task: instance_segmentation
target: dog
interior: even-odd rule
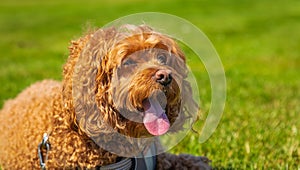
[[[186,120],[196,115],[198,110],[198,104],[192,99],[192,88],[187,80],[188,70],[185,57],[175,40],[154,30],[147,25],[123,25],[118,28],[114,27],[105,28],[92,31],[75,41],[71,42],[69,49],[70,53],[67,61],[63,69],[63,81],[45,80],[34,84],[27,88],[14,99],[7,101],[0,113],[0,118],[2,122],[0,126],[0,166],[5,169],[122,169],[210,169],[209,164],[210,160],[204,157],[185,154],[177,155],[165,153],[163,147],[159,141],[158,136],[175,133],[183,130],[183,125]]]

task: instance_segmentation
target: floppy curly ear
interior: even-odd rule
[[[183,90],[182,95],[184,108],[186,113],[187,114],[191,117],[194,117],[198,116],[198,112],[200,108],[199,109],[199,105],[193,98],[193,92],[192,88],[190,84],[191,83],[186,80],[183,80]]]
[[[175,131],[177,126],[179,130],[183,128],[182,127],[186,120],[189,119],[194,121],[198,115],[199,107],[198,103],[193,99],[193,93],[194,93],[191,85],[188,79],[189,70],[186,64],[186,59],[184,54],[181,50],[177,44],[174,44],[172,52],[174,56],[169,62],[168,64],[174,68],[176,68],[176,72],[180,75],[180,79],[176,81],[180,81],[181,87],[181,94],[180,113],[173,126],[174,126]]]
[[[73,104],[69,102],[72,102],[72,88],[73,78],[74,68],[83,49],[90,38],[91,36],[91,34],[89,34],[85,36],[78,39],[79,40],[71,41],[71,45],[69,47],[69,56],[67,61],[63,68],[63,95],[64,105],[71,104]]]
[[[177,50],[179,51],[178,54],[183,61],[181,60],[175,60],[177,61],[176,64],[174,63],[176,66],[176,68],[180,68],[177,70],[181,70],[179,72],[183,75],[182,86],[182,98],[184,109],[184,110],[189,116],[193,117],[198,114],[199,108],[199,104],[194,100],[193,95],[194,93],[191,85],[188,79],[188,75],[190,71],[187,65],[186,60],[184,54],[181,50]]]
[[[171,61],[172,62],[171,64],[174,68],[178,68],[176,70],[182,77],[182,102],[183,108],[186,115],[186,116],[191,117],[197,116],[198,114],[199,109],[199,105],[193,98],[193,91],[190,82],[186,79],[188,79],[189,70],[190,71],[188,67],[187,68],[186,58],[184,54],[181,50],[179,46],[174,41],[173,50],[172,48],[172,53],[176,54],[176,59]]]
[[[62,91],[62,98],[63,104],[62,102],[64,112],[66,113],[65,116],[64,121],[65,119],[65,124],[70,124],[70,127],[74,130],[78,130],[77,123],[75,116],[75,111],[73,105],[73,98],[72,94],[73,86],[73,81],[74,69],[78,61],[78,59],[81,53],[83,48],[84,48],[91,37],[91,34],[87,34],[87,35],[82,37],[77,40],[73,41],[71,41],[71,45],[69,47],[69,56],[63,68],[63,72]]]
[[[71,127],[85,133],[90,137],[95,135],[100,131],[105,133],[104,124],[102,127],[103,118],[100,113],[107,113],[112,111],[107,111],[108,107],[107,104],[97,103],[97,98],[108,98],[105,94],[105,90],[107,90],[111,77],[109,74],[107,60],[107,54],[113,45],[117,31],[113,28],[104,29],[100,29],[76,41],[73,41],[70,47],[70,55],[67,62],[64,67],[63,94],[63,99],[65,108],[71,108],[66,112],[69,112],[70,116]],[[104,96],[99,96],[99,94],[104,95]],[[101,101],[107,101],[106,99]]]

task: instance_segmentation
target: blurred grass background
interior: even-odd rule
[[[87,23],[99,27],[119,17],[138,12],[153,11],[170,13],[186,19],[193,23],[207,35],[214,45],[219,54],[225,69],[227,81],[227,98],[226,107],[219,125],[212,137],[203,144],[199,144],[197,134],[191,134],[172,150],[173,153],[189,153],[197,155],[207,155],[212,161],[212,165],[217,169],[300,169],[300,163],[300,23],[300,0],[262,0],[258,1],[242,0],[203,0],[195,1],[173,0],[150,1],[134,0],[124,1],[118,0],[112,1],[106,0],[101,2],[96,0],[82,1],[77,0],[69,1],[53,0],[49,1],[27,0],[22,1],[14,0],[1,0],[0,6],[0,107],[7,99],[15,97],[22,89],[37,81],[48,78],[61,80],[62,66],[67,58],[69,41],[78,38],[85,30]],[[210,104],[210,85],[205,70],[199,68],[194,70],[199,82],[203,113],[207,114]]]

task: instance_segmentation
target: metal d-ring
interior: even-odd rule
[[[38,146],[38,154],[40,162],[40,165],[42,170],[46,170],[46,162],[48,158],[48,153],[50,149],[50,143],[48,141],[48,137],[49,137],[47,133],[45,133],[44,132],[42,141]],[[46,149],[46,155],[44,158],[43,153],[44,149]]]

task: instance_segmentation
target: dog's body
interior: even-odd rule
[[[6,169],[39,169],[41,160],[37,150],[45,132],[49,135],[48,142],[50,146],[50,150],[41,147],[42,156],[47,168],[86,168],[91,169],[112,164],[119,161],[120,157],[115,150],[120,151],[121,156],[130,154],[135,155],[142,151],[134,147],[142,144],[144,148],[152,143],[145,139],[169,132],[176,132],[182,128],[183,120],[190,116],[197,106],[191,101],[187,101],[186,95],[191,95],[191,88],[186,80],[187,74],[185,64],[185,57],[173,40],[153,31],[149,27],[143,26],[136,27],[130,26],[131,34],[121,32],[113,28],[102,29],[89,34],[71,43],[69,59],[64,67],[64,79],[62,83],[50,80],[46,80],[35,84],[26,89],[13,100],[7,101],[0,113],[0,118],[2,122],[0,126],[0,165]],[[188,155],[173,155],[159,152],[154,165],[157,169],[204,169],[209,168],[207,158]],[[118,140],[119,134],[123,134],[127,140]],[[142,138],[144,142],[132,140],[133,138],[138,139]]]

